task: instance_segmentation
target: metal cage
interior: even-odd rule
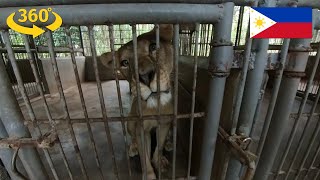
[[[285,1],[267,0],[262,1],[248,0],[184,0],[156,1],[96,0],[88,2],[81,0],[25,1],[5,0],[0,2],[0,27],[1,31],[0,44],[0,158],[12,179],[30,179],[34,180],[57,179],[147,179],[145,159],[140,156],[140,162],[129,157],[128,148],[129,138],[124,124],[129,121],[136,121],[142,127],[143,121],[157,120],[159,129],[163,120],[172,120],[172,130],[173,152],[168,154],[171,164],[169,172],[163,173],[157,168],[157,179],[225,179],[229,180],[242,179],[266,180],[270,179],[320,179],[320,150],[319,133],[320,127],[318,102],[320,95],[317,69],[320,57],[320,48],[318,40],[318,30],[320,26],[320,2],[310,0]],[[135,77],[139,82],[137,48],[138,24],[154,24],[156,31],[156,45],[159,49],[159,24],[173,24],[174,29],[173,46],[174,71],[173,78],[173,114],[163,116],[159,107],[156,114],[147,116],[142,114],[141,99],[138,98],[138,116],[127,116],[130,90],[119,75],[114,56],[116,49],[125,43],[122,37],[115,37],[115,28],[122,32],[120,24],[130,24],[130,31],[133,45]],[[271,39],[250,39],[248,35],[248,20],[246,8],[255,6],[289,6],[293,7],[306,6],[314,8],[313,17],[314,39],[284,39],[279,41]],[[27,9],[34,8],[51,8],[62,17],[65,45],[56,47],[52,31],[46,31],[40,42],[26,35],[20,35],[23,39],[23,44],[13,44],[13,35],[6,24],[6,17],[22,7]],[[102,26],[98,31],[106,30],[107,44],[113,54],[112,82],[105,84],[101,70],[95,36],[96,26]],[[83,84],[78,54],[91,57],[91,72],[94,82]],[[75,82],[74,86],[66,88],[64,69],[71,72]],[[68,56],[66,62],[71,62],[70,66],[63,67],[56,53],[62,53]],[[50,17],[47,24],[35,22],[36,26],[43,27],[54,20]],[[188,112],[180,112],[180,106],[185,106],[184,101]],[[143,129],[141,127],[142,145],[145,141]],[[114,99],[106,89],[113,90]],[[48,77],[51,72],[53,81],[48,81]],[[184,29],[186,24],[192,25],[190,29]],[[234,8],[238,8],[238,13],[234,15]],[[47,64],[43,64],[43,58],[47,58]],[[53,85],[56,92],[50,91]],[[33,24],[25,22],[26,27]],[[137,96],[141,93],[138,87]],[[161,99],[158,93],[158,104]]]

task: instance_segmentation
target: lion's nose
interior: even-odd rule
[[[154,77],[155,73],[152,69],[151,71],[148,72],[143,74],[139,74],[139,78],[140,82],[141,82],[148,86],[150,85],[150,83]]]

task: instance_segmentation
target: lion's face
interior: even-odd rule
[[[142,100],[147,101],[147,107],[153,108],[157,106],[157,71],[156,66],[157,58],[156,41],[155,30],[154,30],[147,33],[140,35],[137,39],[138,72],[139,76],[141,95]],[[160,25],[160,49],[158,49],[158,55],[160,78],[160,102],[162,106],[170,102],[172,98],[171,89],[171,82],[170,78],[173,68],[173,53],[171,41],[172,39],[172,25]],[[116,65],[120,70],[121,72],[131,84],[132,93],[135,97],[137,94],[137,88],[135,72],[134,59],[133,45],[132,41],[131,41],[124,45],[115,53]],[[111,65],[110,60],[112,60],[112,53],[106,53],[101,56],[102,63]]]

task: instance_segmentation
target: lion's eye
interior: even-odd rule
[[[129,61],[127,60],[122,60],[121,62],[121,66],[124,67],[128,67],[129,65]]]
[[[156,43],[151,43],[149,46],[149,52],[151,52],[155,51],[157,47],[156,48]]]

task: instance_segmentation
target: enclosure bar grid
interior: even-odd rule
[[[84,116],[86,120],[86,128],[88,131],[89,136],[90,140],[90,145],[92,148],[94,152],[94,155],[96,163],[99,173],[101,179],[103,179],[103,173],[101,167],[101,165],[97,151],[97,149],[93,135],[92,128],[90,124],[89,119],[88,113],[85,102],[83,92],[81,85],[78,69],[76,61],[75,53],[74,52],[72,40],[71,36],[70,27],[65,27],[65,34],[66,32],[68,46],[70,53],[72,63],[75,77],[77,87],[80,99],[82,110],[84,114]]]
[[[132,179],[132,174],[131,169],[130,158],[128,152],[128,137],[125,125],[123,107],[121,93],[120,88],[119,79],[117,71],[118,70],[116,64],[115,52],[114,43],[114,29],[112,24],[108,26],[109,30],[108,28],[109,33],[110,45],[112,55],[112,59],[113,73],[115,78],[117,91],[119,107],[120,109],[120,113],[122,130],[124,138],[124,142],[126,157],[129,175],[130,179]]]
[[[20,110],[19,105],[12,89],[12,86],[3,61],[0,61],[0,90],[2,97],[1,96],[0,107],[1,121],[2,121],[7,133],[11,136],[18,137],[31,137],[27,127],[23,123],[24,117]],[[38,153],[35,148],[25,148],[20,151],[20,158],[23,165],[29,177],[36,180],[40,180],[48,178]],[[7,39],[6,46],[10,46],[10,41],[11,40]]]
[[[281,52],[280,59],[280,65],[278,69],[277,68],[276,76],[274,82],[274,87],[273,87],[271,99],[269,104],[266,117],[264,123],[262,131],[260,137],[259,144],[258,142],[257,154],[258,158],[257,163],[258,165],[259,159],[260,154],[261,156],[262,149],[264,145],[269,128],[272,118],[276,104],[282,79],[283,74],[284,70],[284,66],[286,62],[289,48],[290,40],[291,39],[284,39]]]
[[[172,179],[175,179],[176,177],[176,160],[177,140],[177,125],[178,105],[178,85],[179,61],[179,24],[174,24],[174,28],[173,45],[173,53],[174,67],[173,65],[174,71],[174,97],[173,104],[174,102],[173,112],[174,116],[172,124],[173,128],[173,151],[172,174]]]
[[[208,42],[208,45],[206,45],[205,52],[205,56],[208,56],[208,52],[209,42],[210,44],[209,37],[211,41],[210,35],[212,35],[212,33],[211,34],[210,31],[211,28],[211,32],[213,32],[213,26],[210,24],[208,24],[208,30],[206,34],[207,37],[206,42]]]
[[[193,79],[192,94],[192,96],[191,113],[190,120],[189,139],[189,144],[188,159],[187,178],[189,180],[190,180],[191,176],[190,177],[191,167],[192,149],[193,139],[194,121],[195,103],[196,96],[197,78],[198,62],[199,36],[199,30],[200,24],[198,23],[196,23],[195,32],[195,39],[194,58]]]
[[[167,4],[159,3],[133,3],[129,4],[87,4],[67,5],[63,5],[41,6],[41,8],[52,8],[52,10],[61,16],[64,25],[74,26],[95,25],[105,25],[107,21],[116,24],[134,23],[138,24],[159,23],[196,23],[196,22],[203,23],[214,23],[221,20],[224,7],[220,5],[210,4],[191,4],[171,3]],[[16,12],[22,7],[9,7],[7,8],[0,8],[1,15],[0,18],[0,28],[7,29],[8,27],[6,19],[12,12]],[[49,16],[47,23],[36,22],[33,24],[40,27],[44,27],[53,23],[55,19],[54,16]],[[27,21],[27,22],[20,24],[24,26],[32,27],[33,23]],[[32,7],[25,7],[28,10]],[[16,21],[19,18],[15,17]],[[128,11],[129,8],[132,11]]]
[[[12,149],[1,149],[0,152],[0,157],[7,171],[12,179],[17,178],[18,178],[14,173],[11,168],[11,160],[13,156],[13,152],[14,153]],[[7,138],[9,137],[8,133],[3,124],[1,120],[0,123],[0,138]],[[4,61],[1,53],[0,55],[0,69],[1,71],[1,66],[4,67]],[[2,40],[1,36],[0,35],[0,44]],[[24,168],[23,165],[22,168]]]
[[[95,76],[96,79],[98,92],[100,103],[103,118],[105,121],[107,117],[107,113],[105,104],[104,99],[104,97],[101,82],[99,75],[99,72],[97,60],[96,46],[94,36],[93,26],[88,26],[88,30],[89,36],[90,46],[93,59],[93,65]],[[106,132],[109,149],[111,153],[113,167],[113,171],[116,178],[117,179],[119,179],[120,178],[117,165],[116,162],[114,150],[114,146],[113,146],[111,134],[109,126],[109,123],[106,121],[104,123],[104,127]]]
[[[315,129],[307,146],[307,149],[299,166],[298,171],[294,176],[295,176],[294,180],[297,180],[299,177],[301,169],[303,169],[303,168],[310,153],[312,147],[320,131],[320,121],[318,121],[317,124],[316,129]],[[312,111],[311,114],[314,113],[315,110],[317,106],[317,103],[319,99],[320,95],[320,91],[319,90],[316,101],[314,103],[314,107],[312,107]],[[300,140],[298,146],[297,151],[299,151],[302,145],[301,146],[302,142],[301,144]],[[303,131],[303,134],[301,135],[302,139],[302,141],[305,137],[305,131]],[[309,116],[308,120],[306,121],[311,122],[311,117],[313,116]],[[292,161],[293,163],[296,159],[296,156],[295,155]],[[305,129],[307,129],[307,126],[305,126]],[[288,176],[289,175],[287,175],[286,180]]]
[[[310,165],[306,170],[307,171],[305,175],[304,175],[302,180],[307,180],[309,173],[311,170],[313,166],[314,165],[317,158],[320,152],[320,142],[319,144],[316,149],[317,149],[315,154],[313,158],[312,157],[312,161]]]
[[[23,82],[22,77],[15,58],[14,53],[12,48],[8,31],[3,31],[2,36],[5,42],[6,46],[8,50],[8,55],[17,81],[19,90],[21,94],[27,109],[32,122],[34,122],[34,127],[36,132],[36,136],[41,137],[42,133],[39,127],[36,122],[37,121],[35,115],[34,111],[31,104],[27,94],[26,89]],[[59,179],[51,157],[49,153],[48,149],[43,149],[44,154],[54,177],[57,180]]]
[[[216,141],[218,133],[218,129],[220,118],[223,100],[224,90],[226,82],[226,79],[229,73],[230,69],[229,65],[232,61],[233,57],[233,51],[231,39],[231,35],[234,3],[224,3],[224,13],[223,20],[216,24],[215,29],[213,40],[214,44],[212,43],[211,51],[211,55],[214,54],[214,56],[211,56],[209,63],[209,72],[211,76],[209,83],[209,89],[210,87],[207,110],[208,111],[207,118],[204,125],[203,143],[202,144],[201,157],[199,173],[199,180],[205,180],[210,179],[214,156]]]
[[[252,43],[252,47],[249,56],[252,56],[254,60],[254,70],[248,71],[245,84],[244,91],[242,97],[239,115],[237,119],[232,120],[238,121],[236,127],[237,125],[237,133],[247,136],[249,135],[251,130],[254,116],[254,114],[256,111],[258,100],[260,96],[260,92],[262,85],[265,72],[265,64],[267,61],[268,54],[267,52],[269,44],[269,39],[255,39]],[[226,175],[226,179],[229,180],[237,179],[239,175],[241,168],[241,164],[236,158],[231,158],[229,163],[228,168]],[[262,5],[267,7],[271,7],[275,6],[275,0],[265,0]]]
[[[309,53],[301,51],[301,47],[309,47],[311,39],[291,39],[290,46],[290,54],[295,54],[288,61],[288,66],[286,67],[283,79],[282,79],[279,91],[278,96],[270,124],[268,129],[273,131],[268,131],[263,148],[261,153],[259,162],[255,173],[254,180],[266,180],[270,171],[272,167],[282,140],[284,133],[283,128],[287,126],[292,107],[296,96],[296,92],[301,78],[299,72],[304,72],[306,66]]]
[[[86,171],[81,153],[76,139],[74,130],[70,120],[70,116],[69,111],[67,105],[66,99],[63,90],[63,88],[59,72],[58,68],[57,61],[54,50],[54,44],[51,31],[46,31],[48,32],[45,32],[50,53],[50,58],[53,70],[53,71],[57,85],[57,86],[59,93],[61,99],[62,105],[63,110],[66,115],[66,119],[68,122],[68,128],[70,132],[77,159],[78,159],[80,167],[85,179],[88,179],[88,176]]]
[[[252,137],[253,136],[254,128],[256,124],[256,123],[258,120],[262,104],[262,102],[264,98],[266,88],[268,83],[269,77],[269,75],[267,74],[265,74],[264,81],[261,88],[260,92],[260,96],[258,101],[256,110],[255,111],[253,120],[252,127],[249,134],[249,137]],[[292,115],[291,113],[290,115]]]
[[[241,105],[243,99],[245,86],[247,78],[248,70],[250,61],[251,51],[253,39],[251,38],[250,37],[250,33],[249,28],[250,24],[248,24],[248,27],[246,35],[246,41],[244,53],[244,60],[241,73],[240,76],[240,80],[237,91],[235,104],[232,106],[231,127],[230,134],[233,135],[236,133],[239,118]],[[222,173],[222,179],[225,179],[234,178],[231,173],[228,173],[228,171],[234,171],[235,174],[238,168],[239,168],[239,164],[238,159],[237,159],[233,156],[231,156],[231,152],[227,151],[225,155],[225,162],[223,166]],[[238,22],[238,29],[242,27],[242,19],[240,23]],[[254,7],[257,6],[257,0],[254,6]],[[241,32],[239,37],[240,39],[241,34]],[[238,39],[238,35],[237,33],[237,37]],[[246,134],[247,136],[250,134]],[[230,162],[230,166],[229,168],[229,164]],[[244,9],[239,9],[242,10]],[[237,39],[236,42],[237,44]]]
[[[144,127],[144,123],[143,118],[142,120],[143,114],[141,104],[141,92],[140,85],[138,59],[138,54],[137,50],[138,46],[137,41],[137,31],[136,26],[134,23],[132,26],[132,35],[133,41],[132,39],[133,44],[134,64],[134,74],[136,82],[136,90],[137,96],[138,114],[140,121],[140,123],[138,123],[140,129],[141,143],[138,144],[139,148],[141,149],[139,152],[141,151],[143,155],[141,156],[140,154],[140,158],[143,176],[142,180],[147,180],[147,168],[145,156],[144,156],[146,152],[145,143]],[[141,147],[142,145],[142,149]]]
[[[53,132],[57,134],[57,139],[59,143],[57,143],[58,145],[59,152],[61,153],[63,161],[65,165],[69,176],[71,180],[73,180],[73,176],[71,172],[70,167],[67,161],[66,156],[63,150],[60,139],[58,135],[54,120],[53,120],[45,97],[44,92],[42,88],[41,81],[38,73],[37,68],[34,62],[35,60],[35,58],[33,54],[30,49],[31,49],[30,46],[27,35],[23,35],[26,50],[29,56],[29,62],[32,69],[33,74],[35,78],[38,90],[43,100],[43,105],[47,115],[51,128],[53,131]],[[39,123],[39,121],[36,122]]]
[[[287,143],[285,147],[285,150],[281,158],[280,164],[277,170],[278,174],[280,172],[285,162],[287,156],[291,147],[296,133],[298,129],[299,121],[305,108],[310,92],[317,69],[318,65],[319,65],[320,55],[320,47],[319,45],[317,52],[317,54],[315,62],[310,76],[308,80],[307,85],[302,102],[301,102],[299,107],[298,114],[294,119],[294,124],[289,136],[289,141],[288,139]],[[305,126],[306,129],[309,125],[308,122]],[[278,176],[280,175],[276,174],[275,179],[279,177]],[[310,118],[311,117],[314,112],[310,114]],[[289,164],[290,168],[292,167],[291,163]],[[289,173],[286,176],[287,179]],[[303,133],[305,131],[304,129]],[[302,137],[304,135],[300,136]],[[301,138],[299,139],[302,140]]]
[[[157,129],[158,127],[157,134],[157,145],[160,144],[160,136],[161,128],[160,117],[161,113],[160,98],[160,65],[159,60],[160,54],[159,56],[160,48],[160,33],[159,24],[155,24],[154,29],[155,27],[156,33],[156,68],[157,92]],[[158,163],[160,162],[160,161],[163,149],[157,149],[158,151],[158,157],[157,155]],[[161,174],[162,176],[161,167],[159,164],[158,169],[158,179],[161,180]],[[151,153],[150,156],[151,158]],[[159,147],[158,145],[157,147]]]

